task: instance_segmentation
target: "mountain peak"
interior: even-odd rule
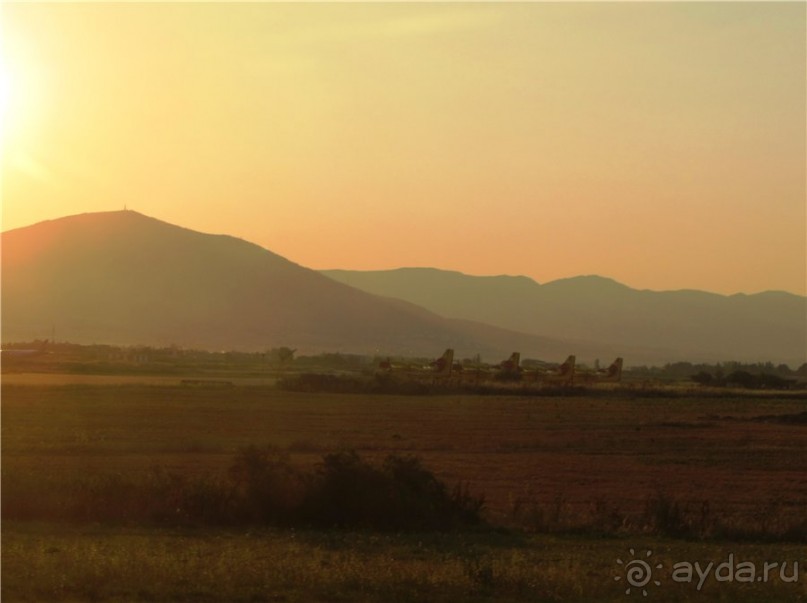
[[[381,298],[344,285],[249,242],[230,236],[206,234],[167,223],[131,210],[78,214],[2,233],[2,340],[25,341],[47,337],[53,328],[60,339],[80,343],[167,345],[220,350],[233,349],[257,351],[279,346],[291,346],[307,352],[324,351],[425,355],[453,346],[461,353],[503,354],[502,340],[509,350],[512,336],[492,327],[460,323],[399,300]],[[535,350],[547,342],[543,338],[523,336]]]
[[[582,275],[573,277],[554,280],[542,285],[547,288],[565,288],[588,292],[599,291],[624,291],[633,290],[628,286],[623,284],[611,278],[597,275]]]

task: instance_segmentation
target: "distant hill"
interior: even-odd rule
[[[459,357],[480,353],[491,361],[517,350],[550,360],[571,353],[571,343],[532,335],[513,333],[496,327],[445,318],[404,301],[380,297],[346,286],[260,247],[230,236],[204,234],[165,223],[130,210],[72,216],[2,233],[2,337],[4,342],[50,337],[52,328],[58,340],[85,343],[175,345],[216,350],[264,350],[284,344],[304,352],[335,351],[374,354],[437,356],[447,347],[454,347]],[[593,346],[586,348],[591,354],[608,353],[612,350]]]
[[[322,272],[335,280],[369,292],[409,301],[441,315],[477,321],[509,329],[560,339],[595,341],[616,349],[641,349],[649,360],[768,361],[798,366],[807,361],[807,298],[783,292],[768,292],[751,295],[740,294],[729,296],[691,290],[660,292],[634,289],[600,276],[582,276],[540,284],[524,276],[499,276],[481,277],[430,268],[404,268],[387,271],[362,271],[328,270]]]

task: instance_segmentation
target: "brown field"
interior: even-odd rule
[[[751,557],[795,555],[804,548],[783,543],[804,529],[807,486],[807,425],[757,419],[762,416],[796,415],[807,409],[806,401],[775,396],[726,398],[469,396],[463,395],[411,396],[290,393],[263,386],[238,385],[228,389],[120,382],[116,384],[28,385],[4,383],[2,390],[3,600],[377,600],[395,592],[391,600],[454,600],[463,592],[473,600],[604,600],[626,595],[611,583],[615,555],[626,555],[628,546],[673,550],[683,559],[687,550],[719,559],[725,550],[752,550]],[[417,536],[386,536],[369,548],[362,536],[313,534],[300,541],[282,531],[247,542],[236,534],[214,530],[181,534],[138,526],[78,526],[43,517],[25,517],[20,509],[37,507],[33,499],[77,478],[97,474],[138,475],[158,466],[183,474],[206,474],[225,470],[241,446],[271,444],[289,451],[293,462],[312,467],[331,450],[353,449],[369,460],[381,460],[389,454],[414,454],[445,483],[467,482],[474,493],[484,494],[489,523],[516,530],[501,543],[491,543],[491,535],[445,536],[444,544],[413,552]],[[196,598],[184,571],[198,572],[208,558],[213,577],[228,567],[220,552],[234,546],[231,557],[249,556],[253,546],[286,563],[309,563],[312,553],[328,568],[359,563],[379,574],[362,587],[360,569],[344,569],[352,578],[320,574],[318,585],[308,590],[289,583],[290,568],[275,597],[251,582],[241,590],[219,578],[201,581]],[[741,546],[705,529],[702,544],[646,535],[632,518],[638,517],[652,499],[670,502],[694,515],[707,513],[731,533],[760,542]],[[201,552],[172,576],[160,576],[166,587],[138,592],[132,584],[139,563],[158,573],[142,546],[168,552],[186,541]],[[726,600],[791,600],[805,595],[803,576],[800,585],[778,585],[781,590],[731,586]],[[595,529],[599,517],[618,518],[604,536]],[[482,551],[469,562],[463,538],[479,539],[470,549]],[[684,591],[668,589],[664,600],[682,600]],[[89,554],[100,565],[93,571],[81,561]],[[58,590],[59,580],[86,585]],[[35,588],[31,568],[39,568],[41,585]],[[65,554],[78,566],[64,570]]]
[[[348,447],[373,460],[394,453],[416,454],[447,483],[463,481],[486,496],[488,509],[497,521],[507,514],[515,499],[526,496],[549,502],[562,498],[568,505],[585,505],[600,499],[629,511],[659,491],[678,499],[705,500],[737,509],[767,501],[787,505],[807,502],[807,426],[747,420],[757,416],[797,414],[807,407],[804,401],[773,398],[702,399],[692,398],[592,398],[488,396],[377,396],[290,393],[259,387],[209,388],[125,384],[114,386],[3,386],[2,445],[4,474],[66,475],[75,472],[144,471],[157,464],[176,471],[199,472],[226,468],[239,446],[271,444],[288,449],[299,463],[315,463],[325,452]]]

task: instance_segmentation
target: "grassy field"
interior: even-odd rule
[[[670,571],[675,560],[723,562],[731,552],[737,559],[799,562],[807,569],[804,532],[807,521],[807,426],[796,418],[807,409],[806,401],[775,396],[731,398],[465,396],[382,396],[288,393],[263,385],[237,385],[228,389],[107,381],[101,384],[2,384],[3,600],[286,601],[436,600],[557,601],[626,600],[624,569],[615,559],[630,560],[630,547],[664,563],[647,587],[654,600],[807,600],[807,576],[792,584],[773,578],[751,584],[706,580],[700,592],[692,584],[672,582]],[[352,449],[373,463],[391,455],[415,455],[447,485],[463,482],[486,499],[486,518],[492,527],[442,534],[388,534],[259,528],[165,527],[115,522],[67,521],[59,514],[60,495],[75,483],[95,476],[142,477],[155,469],[200,477],[225,471],[240,447],[270,444],[288,452],[296,466],[311,468],[333,450]],[[681,538],[670,535],[685,524]]]
[[[631,596],[626,596],[626,573],[617,560],[630,561],[632,547],[640,557],[652,550],[653,580],[645,587],[652,601],[797,601],[807,599],[804,576],[794,583],[781,581],[777,570],[766,582],[717,582],[712,574],[700,584],[696,573],[691,583],[673,580],[672,565],[683,561],[720,564],[733,554],[737,562],[787,562],[786,580],[792,577],[792,563],[807,564],[804,546],[687,542],[643,537],[596,539],[578,536],[500,534],[496,532],[448,534],[386,534],[276,530],[170,530],[100,526],[72,526],[16,522],[3,528],[3,601],[321,601],[326,602],[511,601],[625,601],[643,599],[640,588],[632,588]]]

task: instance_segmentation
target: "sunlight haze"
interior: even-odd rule
[[[71,214],[128,208],[190,229],[241,236],[306,267],[368,270],[425,265],[472,274],[523,274],[542,282],[583,274],[605,275],[633,287],[663,290],[686,288],[728,293],[778,290],[807,294],[806,119],[807,4],[801,3],[677,3],[159,4],[2,4],[1,104],[3,113],[2,229],[7,230]]]

